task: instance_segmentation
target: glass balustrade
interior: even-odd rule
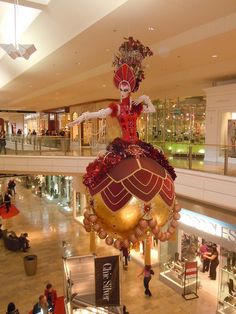
[[[223,175],[236,176],[236,147],[224,145],[213,145],[203,144],[171,142],[169,141],[161,142],[153,141],[152,144],[163,152],[168,159],[171,165],[176,168],[188,169],[206,172]],[[53,136],[33,136],[29,137],[25,136],[7,136],[6,141],[6,155],[46,156],[82,156],[86,157],[91,156],[96,156],[100,153],[105,153],[106,145],[109,143],[100,143],[93,139],[87,146],[82,146],[80,141],[74,141],[67,137]],[[4,150],[2,149],[0,154],[4,155]]]

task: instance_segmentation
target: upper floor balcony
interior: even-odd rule
[[[176,168],[200,171],[205,172],[236,177],[236,146],[204,144],[192,144],[188,142],[184,143],[172,142],[151,142],[154,146],[162,151],[168,159],[171,165]],[[61,156],[84,157],[93,157],[92,159],[101,153],[105,153],[107,144],[105,143],[101,144],[94,141],[87,146],[82,146],[80,142],[72,141],[70,138],[57,136],[7,136],[6,141],[6,146],[0,144],[0,154],[23,156]]]
[[[206,202],[236,211],[236,154],[235,147],[229,146],[221,146],[202,144],[201,146],[188,143],[164,143],[156,142],[152,145],[161,149],[167,157],[171,165],[175,168],[177,175],[176,183],[175,185],[177,194],[190,198]],[[33,136],[29,138],[15,136],[7,138],[5,147],[1,146],[0,165],[0,173],[28,174],[61,174],[81,176],[85,171],[88,164],[93,161],[96,156],[101,153],[105,153],[106,144],[91,143],[91,146],[81,146],[79,142],[74,142],[65,137]]]

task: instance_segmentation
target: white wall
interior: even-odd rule
[[[206,104],[206,144],[223,145],[227,145],[228,143],[227,137],[228,119],[232,119],[232,112],[236,112],[236,84],[230,84],[228,85],[218,86],[205,89],[206,97],[207,97]],[[205,160],[210,161],[223,162],[223,156],[220,147],[206,147]],[[230,158],[230,162],[236,162],[236,158]]]
[[[236,178],[227,176],[213,174],[197,171],[193,171],[182,169],[175,169],[177,176],[175,183],[175,187],[176,193],[182,196],[208,203],[218,206],[223,208],[232,210],[236,212]]]

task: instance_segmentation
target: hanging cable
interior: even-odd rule
[[[17,34],[17,28],[18,10],[19,4],[18,0],[14,0],[14,30],[15,44],[15,48],[17,49],[19,48]]]

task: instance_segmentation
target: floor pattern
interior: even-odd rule
[[[62,248],[62,241],[67,241],[77,250],[80,255],[84,255],[88,253],[89,243],[89,237],[80,224],[73,220],[72,216],[64,215],[53,201],[45,200],[34,195],[30,191],[22,187],[18,186],[16,195],[13,202],[20,211],[20,214],[10,219],[3,221],[3,227],[14,231],[18,234],[26,231],[29,235],[30,243],[31,247],[29,253],[17,252],[12,252],[5,249],[2,241],[0,239],[0,309],[0,313],[6,313],[6,308],[8,303],[13,301],[19,309],[21,314],[27,314],[32,308],[37,301],[38,296],[43,292],[47,283],[51,282],[57,290],[58,295],[63,295],[63,289]],[[123,271],[122,276],[122,301],[127,307],[130,314],[149,313],[172,314],[216,314],[216,299],[205,290],[199,289],[199,299],[189,301],[185,301],[181,296],[158,280],[158,268],[155,268],[155,274],[150,284],[151,289],[153,296],[150,298],[145,296],[142,284],[142,279],[137,277],[141,270],[140,266],[131,260],[127,271]],[[36,254],[38,257],[38,267],[36,275],[32,276],[26,276],[24,271],[23,258],[27,254]],[[102,241],[98,242],[97,251],[97,255],[110,254],[112,249],[104,245]]]

